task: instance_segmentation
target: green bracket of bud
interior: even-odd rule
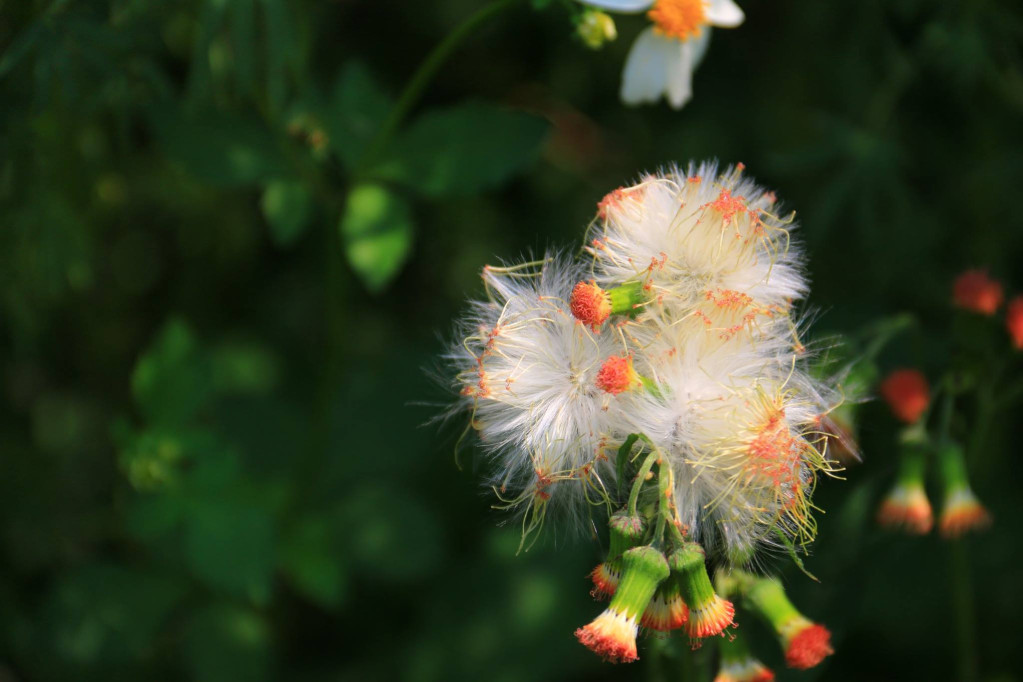
[[[664,555],[654,548],[647,546],[631,548],[622,555],[623,576],[609,606],[610,610],[623,614],[629,618],[638,619],[646,609],[658,585],[669,576],[669,567]]]
[[[969,487],[968,475],[964,452],[960,446],[954,443],[948,443],[940,448],[938,456],[939,471],[946,493]]]
[[[635,315],[639,309],[647,302],[647,297],[644,292],[642,282],[628,282],[617,287],[612,288],[607,291],[611,304],[611,314],[618,314]]]

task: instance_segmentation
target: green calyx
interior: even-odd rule
[[[624,509],[612,515],[609,521],[609,549],[606,561],[612,561],[619,558],[626,551],[640,544],[643,538],[645,527],[643,519],[637,515],[631,515]]]
[[[689,605],[690,609],[699,609],[713,600],[716,594],[707,571],[705,551],[697,542],[686,542],[682,547],[676,550],[669,556],[668,563],[672,573],[676,578],[684,600]]]
[[[902,450],[899,457],[897,480],[900,485],[908,487],[922,487],[924,483],[927,455],[926,449],[918,445],[905,445]]]
[[[746,606],[756,612],[780,635],[784,634],[787,625],[797,620],[806,620],[789,600],[781,583],[773,577],[757,578],[753,577],[747,583],[743,592]]]
[[[608,296],[611,304],[611,310],[612,314],[626,314],[630,315],[635,314],[640,307],[646,303],[646,296],[643,290],[643,284],[640,282],[628,282],[623,285],[606,290]]]
[[[622,578],[609,606],[610,610],[622,613],[627,617],[637,619],[643,614],[652,598],[658,585],[670,575],[667,561],[662,553],[650,546],[642,546],[630,549],[623,554],[621,560],[623,571]]]
[[[939,471],[946,493],[969,487],[968,476],[964,452],[961,447],[953,443],[949,443],[941,448],[938,452]]]

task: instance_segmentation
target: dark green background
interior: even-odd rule
[[[470,100],[503,104],[533,115],[521,135],[543,145],[473,157],[452,143],[418,161],[451,160],[449,187],[434,172],[384,178],[399,202],[397,239],[411,254],[394,278],[372,271],[372,293],[346,261],[338,222],[351,182],[347,168],[380,114],[433,45],[479,6],[473,0],[411,1],[156,0],[0,1],[0,356],[4,407],[0,428],[0,680],[566,680],[644,678],[649,666],[604,666],[571,636],[600,609],[587,596],[586,572],[600,559],[597,543],[553,525],[533,550],[515,557],[519,536],[478,483],[482,463],[452,455],[458,427],[423,426],[448,398],[428,375],[465,297],[482,293],[477,274],[482,264],[556,246],[575,247],[602,194],[662,164],[709,158],[742,163],[798,214],[809,261],[815,334],[854,333],[877,318],[909,310],[920,323],[887,346],[881,368],[915,364],[935,378],[950,358],[950,280],[966,267],[985,267],[1012,292],[1023,291],[1023,59],[1023,15],[1016,0],[741,1],[748,21],[736,31],[716,31],[687,108],[624,108],[617,99],[621,64],[643,18],[621,19],[619,41],[594,53],[572,38],[569,12],[557,2],[540,13],[522,1],[468,38],[432,82],[412,116]],[[808,563],[820,586],[786,567],[787,583],[803,611],[833,628],[837,653],[818,669],[778,679],[951,680],[956,678],[956,617],[948,543],[879,532],[871,516],[894,471],[894,424],[882,405],[862,409],[865,463],[819,488],[821,536]],[[996,518],[992,531],[967,541],[982,680],[1022,680],[1019,402],[1000,415],[984,456],[972,462],[974,487]],[[263,215],[265,183],[283,176],[300,198]],[[379,83],[344,99],[330,96],[349,68]],[[780,653],[753,622],[743,622],[763,660],[780,667]],[[507,129],[475,127],[446,128],[484,147]],[[328,151],[310,152],[305,134],[335,121]],[[679,679],[669,651],[664,679]]]

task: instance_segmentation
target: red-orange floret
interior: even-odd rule
[[[610,297],[607,292],[594,282],[579,281],[575,286],[570,297],[570,310],[575,318],[588,325],[596,331],[611,314],[612,308]]]
[[[1014,347],[1018,350],[1023,350],[1023,296],[1015,296],[1009,303],[1007,307],[1006,320],[1006,327],[1010,335]]]
[[[880,392],[892,411],[898,419],[910,424],[915,423],[927,408],[930,400],[928,382],[920,371],[913,369],[903,369],[892,372],[880,385]]]
[[[989,316],[994,314],[1000,306],[1003,299],[1003,292],[1001,284],[990,278],[985,270],[967,270],[957,277],[953,286],[953,298],[955,305],[963,309]]]
[[[813,624],[798,632],[789,642],[785,655],[787,665],[792,668],[801,669],[807,669],[816,666],[827,656],[835,652],[830,644],[831,634],[823,625]]]
[[[604,363],[598,372],[596,379],[597,386],[604,391],[613,395],[617,395],[628,390],[640,381],[634,369],[631,356],[611,356]]]

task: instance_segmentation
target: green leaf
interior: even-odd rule
[[[185,537],[185,552],[190,566],[197,576],[211,587],[242,597],[247,597],[258,603],[264,603],[269,597],[274,559],[274,537],[273,518],[269,511],[255,506],[252,501],[236,496],[228,496],[221,499],[197,499],[191,509]]]
[[[270,235],[276,245],[284,247],[289,246],[298,240],[305,231],[310,221],[314,204],[311,192],[301,182],[287,181],[276,181],[267,185],[264,191],[261,203],[262,212],[270,228]]]
[[[153,124],[157,139],[169,158],[199,180],[226,186],[237,186],[270,181],[288,176],[288,164],[280,150],[272,133],[256,119],[213,112],[193,116],[173,109],[169,111],[159,110],[153,115]]]
[[[339,225],[348,261],[370,291],[375,292],[381,291],[397,273],[409,254],[412,242],[413,226],[410,208],[404,199],[383,187],[372,184],[357,185],[350,193]]]
[[[537,117],[486,103],[471,102],[446,109],[433,111],[422,116],[391,145],[382,161],[369,172],[372,177],[401,183],[429,197],[472,194],[504,182],[535,159],[548,129],[547,122]]]
[[[329,109],[325,117],[329,134],[331,147],[346,167],[351,170],[356,167],[369,141],[387,115],[392,106],[392,100],[375,80],[365,66],[358,62],[349,62],[340,70],[331,94]]]
[[[173,608],[184,596],[187,586],[182,579],[148,572],[141,566],[122,566],[98,562],[67,570],[59,578],[46,604],[39,625],[47,631],[62,659],[79,665],[107,660],[127,660],[144,655],[166,622]]]
[[[282,570],[296,590],[320,605],[332,607],[338,606],[345,598],[346,574],[341,564],[341,554],[337,550],[328,524],[321,519],[307,519],[295,527],[284,540],[281,555]]]
[[[133,395],[143,415],[152,423],[166,425],[180,425],[192,418],[207,405],[212,387],[207,364],[189,327],[182,320],[170,319],[159,333],[150,347],[136,364],[131,381]]]

